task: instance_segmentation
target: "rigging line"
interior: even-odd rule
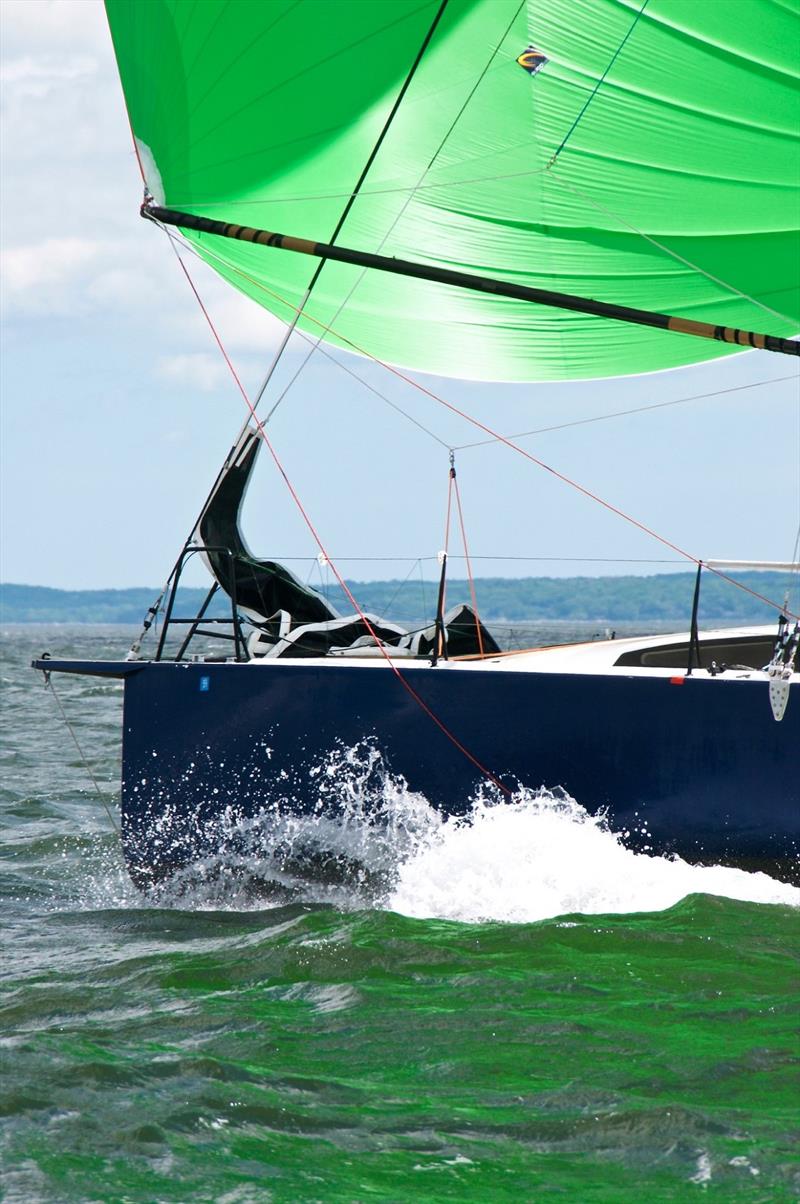
[[[799,378],[794,373],[781,377],[697,395],[595,416],[588,418],[512,434],[507,437],[518,439],[645,412],[723,395],[746,389],[781,383]],[[441,446],[456,451],[488,446],[499,440],[493,439],[478,440],[460,445],[450,445],[373,385],[317,342],[316,349],[332,363],[336,365],[416,426]],[[203,258],[192,244],[160,222],[155,222],[158,226],[176,240],[190,253],[204,263]],[[301,331],[297,332],[309,344],[311,337]],[[290,303],[285,301],[276,294],[271,295],[291,308]],[[206,254],[210,258],[220,258],[207,248]],[[253,279],[243,273],[248,280]]]
[[[108,805],[107,799],[100,788],[95,775],[81,746],[76,733],[67,715],[53,683],[49,672],[45,669],[45,684],[50,690],[55,700],[64,722],[69,731],[81,759],[83,766],[91,780],[114,830],[119,833],[119,827]]]
[[[456,114],[422,172],[417,183],[406,196],[400,209],[381,239],[376,253],[380,253],[406,212],[414,197],[479,87],[523,7],[525,0],[520,0],[516,10]],[[269,420],[308,363],[327,331],[339,317],[352,298],[367,272],[366,266],[357,277],[334,313],[327,327],[319,334],[315,346],[311,348],[267,416]],[[402,91],[398,98],[389,120],[393,117],[411,80],[411,75],[416,69],[447,2],[444,0]],[[361,177],[359,184],[363,181],[379,149],[383,133]],[[339,233],[350,206],[350,202],[337,228]],[[327,260],[322,260],[315,278]]]
[[[457,415],[489,434],[562,482],[656,540],[696,565],[701,564],[701,558],[695,556],[605,499],[536,457],[449,402],[439,397],[420,383],[415,381],[393,366],[384,364],[387,369],[410,383]],[[708,571],[731,583],[775,609],[783,609],[777,603],[731,577],[723,571],[704,564]]]
[[[589,195],[581,189],[567,181],[556,173],[552,173],[552,179],[596,209],[608,216],[676,261],[733,294],[749,302],[770,315],[792,323],[796,323],[794,318],[777,310],[696,264],[647,233]]]
[[[300,304],[291,322],[287,325],[280,343],[254,399],[254,409],[258,407],[269,385],[273,375],[282,357],[295,330],[310,296],[310,286],[304,293],[301,299]],[[246,417],[244,426],[250,421]],[[271,416],[272,410],[267,417],[267,422]]]
[[[366,197],[391,195],[444,188],[452,188],[468,185],[486,183],[545,174],[548,169],[546,165],[539,168],[520,170],[511,172],[477,176],[412,185],[399,185],[391,187],[376,187],[363,190],[360,195]],[[175,202],[175,209],[181,209],[187,205],[205,210],[209,208],[230,206],[235,203],[239,207],[259,206],[274,204],[292,204],[315,203],[326,200],[343,200],[350,194],[344,191],[335,193],[284,195],[245,200],[230,198],[219,200],[199,200],[189,199]],[[510,149],[524,149],[521,143],[515,148]]]
[[[266,431],[265,424],[254,412],[253,405],[243,387],[188,270],[179,256],[181,266],[192,291],[257,428],[259,434],[267,448],[275,466],[311,535],[330,567],[338,583],[374,641],[379,651],[398,681],[414,701],[444,735],[482,775],[508,797],[512,797],[512,791],[471,753],[428,705],[395,664],[383,641],[379,637],[335,564],[331,559],[315,527],[289,477]]]
[[[449,0],[441,0],[439,7],[411,66],[384,125],[339,219],[330,241],[334,243],[342,229],[360,192],[362,186],[377,156],[403,100],[411,84],[424,55],[444,14]],[[318,266],[308,287],[310,293],[326,263],[323,259]]]
[[[365,180],[378,154],[388,132],[447,6],[448,0],[441,0],[440,5],[421,45],[384,125],[340,216],[330,241],[333,245],[343,227]],[[265,421],[269,422],[314,353],[315,347],[312,345],[298,368],[269,411]],[[317,265],[299,309],[292,320],[289,335],[293,332],[327,261],[323,258]],[[336,321],[349,300],[357,284],[357,280],[338,308],[331,321]],[[272,375],[272,369],[256,400],[257,405]],[[323,335],[319,335],[316,346],[321,342]]]
[[[340,233],[360,192],[362,186],[377,156],[446,8],[448,0],[441,0],[439,7],[402,85],[384,125],[338,220],[330,240],[332,245]],[[293,318],[285,339],[255,400],[256,407],[264,394],[279,359],[299,321],[302,313],[327,261],[323,258],[317,265],[298,309]],[[265,421],[269,422],[315,350],[312,346],[307,355],[268,413]],[[352,294],[352,288],[350,294],[344,299],[332,320],[336,320]]]
[[[441,570],[437,611],[437,625],[440,629],[436,631],[437,649],[437,656],[444,655],[445,634],[443,618],[445,609],[447,588],[446,567],[449,556],[449,544],[453,487],[455,476],[453,456],[451,451],[450,456],[450,465],[448,473],[448,485],[443,552],[439,558]]]
[[[195,140],[193,146],[194,150],[202,142],[226,124],[235,123],[243,112],[278,92],[290,84],[294,84],[305,76],[312,74],[317,70],[318,61],[315,56],[309,55],[307,65],[280,80],[248,100],[236,110],[227,112],[217,126],[206,128],[201,137]],[[330,63],[335,59],[347,54],[375,38],[385,34],[405,22],[413,19],[417,14],[430,7],[431,0],[424,0],[421,4],[412,10],[407,8],[401,15],[382,25],[365,33],[354,41],[328,52],[326,61]],[[200,170],[223,167],[232,160],[218,160],[211,163],[207,162],[184,172],[181,178],[188,179]],[[251,155],[263,155],[263,149],[256,149]],[[173,143],[167,147],[167,153],[173,149]],[[236,156],[237,160],[245,156]]]
[[[333,364],[349,375],[366,389],[371,392],[446,450],[450,449],[450,444],[441,438],[345,363],[335,357],[333,353],[318,341],[314,343],[313,337],[298,329],[297,335],[316,350]],[[207,262],[194,246],[162,223],[155,222],[156,225],[202,263]],[[253,403],[257,406],[264,386]],[[211,252],[207,251],[209,258],[218,258]],[[295,329],[295,323],[292,323],[291,330]]]
[[[594,501],[655,540],[696,565],[701,564],[701,559],[677,545],[582,485],[542,461],[501,434],[446,400],[396,367],[371,354],[343,334],[331,331],[335,337],[363,356],[382,366],[386,371],[409,384],[467,422],[491,436],[493,440],[503,444],[589,499]],[[782,606],[726,574],[721,570],[704,564],[708,571],[729,582],[778,611],[783,610]],[[282,304],[291,307],[291,303],[268,287],[239,268],[228,265],[229,269],[238,274]],[[321,326],[320,322],[309,315],[309,320]],[[800,615],[790,614],[791,618],[800,618]]]
[[[441,0],[440,5],[375,144],[338,220],[330,240],[331,245],[335,242],[360,192],[361,187],[377,155],[446,7],[449,0]],[[323,259],[317,265],[291,322],[286,330],[254,399],[254,407],[257,409],[269,385],[322,271],[327,261]],[[266,421],[270,420],[302,368],[303,364],[268,413]]]
[[[482,630],[479,615],[475,584],[471,564],[457,476],[453,467],[453,481],[459,521],[461,532],[470,592],[475,620],[475,625],[480,657],[484,657],[484,650]]]
[[[378,358],[359,346],[346,336],[334,330],[333,334],[349,347],[352,347],[355,351],[383,367],[390,373],[409,384],[415,389],[428,396],[434,401],[439,402],[439,404],[477,428],[485,432],[497,442],[504,444],[509,448],[534,464],[538,466],[559,480],[584,496],[588,497],[590,501],[598,502],[598,504],[636,528],[665,546],[696,565],[700,564],[700,558],[685,550],[658,533],[648,526],[624,511],[593,492],[571,478],[560,472],[535,456],[506,437],[480,421],[453,404],[452,402],[447,401],[426,386],[409,376],[399,368],[389,364],[385,361]],[[740,589],[745,590],[746,594],[750,594],[774,609],[779,610],[783,609],[778,603],[743,584],[739,582],[733,577],[729,577],[727,573],[722,572],[722,569],[706,566],[709,572],[716,574],[716,576],[734,584]],[[258,281],[240,268],[229,265],[230,269],[247,280],[268,295],[279,301],[282,305],[290,307],[291,303],[271,289],[266,287],[265,283]],[[308,319],[319,326],[324,325],[319,321],[308,314]],[[200,305],[203,305],[197,292],[192,283],[193,290],[198,299]],[[182,263],[183,271],[191,281],[185,266]],[[260,427],[260,423],[259,418],[255,419]],[[229,363],[227,354],[222,351]],[[242,396],[246,395],[242,389]],[[791,618],[797,618],[793,614]],[[239,378],[235,377],[238,383]],[[230,370],[233,371],[233,365]],[[249,407],[249,400],[247,404]]]
[[[575,130],[604,82],[626,43],[632,34],[647,6],[649,0],[644,0],[641,8],[635,16],[633,21],[613,55],[602,75],[597,81],[595,86],[550,160],[550,166],[554,165]]]
[[[220,468],[201,508],[198,517],[184,543],[183,548],[185,550],[189,542],[213,496],[227,468],[231,454],[235,449],[247,426],[246,420],[238,434],[225,460]],[[176,244],[177,240],[170,229],[160,224],[160,227],[169,238],[170,245],[183,272],[190,284],[192,283],[184,265]],[[244,396],[244,389],[223,346],[219,343],[219,347],[240,390]],[[175,563],[162,592],[162,599],[179,567],[181,556],[179,556]]]
[[[627,416],[661,409],[758,387],[784,382],[790,380],[800,379],[795,373],[770,380],[756,382],[683,398],[622,410],[527,431],[510,434],[509,438],[518,439]],[[490,445],[497,441],[494,439],[487,439],[454,446],[453,450],[459,451]]]
[[[417,558],[412,564],[405,577],[402,581],[398,582],[394,591],[385,607],[381,607],[381,613],[388,617],[391,613],[391,609],[404,586],[408,583],[412,574],[417,567],[421,567],[422,562],[421,558]]]
[[[317,242],[260,228],[246,227],[199,215],[180,212],[152,204],[150,197],[145,199],[140,211],[143,219],[161,221],[170,225],[217,235],[223,238],[277,248],[320,259],[326,258],[361,267],[369,267],[386,273],[443,284],[500,297],[505,297],[554,308],[563,309],[742,346],[756,347],[782,354],[800,355],[800,343],[787,338],[710,323],[554,291],[416,261]]]

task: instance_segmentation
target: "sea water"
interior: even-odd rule
[[[338,827],[317,817],[254,835],[253,856],[240,866],[216,866],[147,900],[130,885],[101,795],[113,801],[119,772],[120,682],[58,679],[58,698],[96,781],[96,790],[53,696],[27,664],[46,647],[60,655],[109,657],[125,649],[128,633],[119,629],[17,627],[3,632],[2,892],[3,928],[0,1088],[2,1190],[7,1201],[490,1201],[795,1200],[800,1197],[798,991],[800,891],[766,876],[636,854],[569,796],[521,790],[510,802],[480,792],[466,821],[445,820],[401,782],[384,781],[379,824],[359,793],[361,749],[330,780],[346,802]],[[324,840],[348,872],[309,882],[297,870],[293,851],[309,839]]]

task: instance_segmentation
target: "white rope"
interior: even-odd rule
[[[566,429],[660,409],[715,397],[735,392],[796,379],[795,374],[779,378],[732,387],[698,395],[608,413],[509,435],[503,438],[517,439]],[[453,450],[464,450],[493,444],[502,441],[497,438],[491,438],[456,446]]]
[[[559,177],[556,172],[551,172],[551,178],[596,209],[605,214],[673,259],[719,286],[749,302],[770,315],[786,321],[793,322],[791,317],[778,311],[719,277],[707,271],[645,232],[618,214],[594,199],[574,185]]]
[[[45,669],[45,686],[51,690],[63,720],[71,735],[86,771],[91,780],[115,832],[119,833],[119,827],[109,807],[105,796],[100,787],[77,737],[72,725],[69,720],[59,697],[52,682],[50,672]]]

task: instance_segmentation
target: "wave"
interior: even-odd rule
[[[718,866],[702,866],[629,848],[624,841],[632,834],[612,832],[604,816],[593,816],[565,792],[519,789],[509,801],[487,786],[468,799],[463,817],[443,817],[423,795],[411,791],[404,780],[388,772],[378,752],[366,743],[334,750],[310,772],[317,800],[311,814],[300,814],[276,796],[252,818],[228,814],[220,831],[221,854],[198,861],[144,898],[125,883],[118,864],[109,864],[109,844],[80,890],[85,907],[151,906],[187,909],[250,909],[291,902],[332,905],[343,910],[378,909],[415,917],[469,922],[496,921],[527,923],[564,915],[662,911],[692,894],[708,894],[755,903],[800,906],[800,889],[762,874]]]

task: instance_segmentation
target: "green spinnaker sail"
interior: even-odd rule
[[[800,2],[793,0],[545,0],[543,0],[450,0],[339,236],[338,244],[699,320],[790,336],[800,330]],[[435,0],[105,0],[132,126],[155,199],[175,209],[328,242],[441,4]],[[652,371],[728,354],[723,345],[330,263],[322,271],[299,325],[362,350],[389,362],[445,375],[500,381],[575,379]],[[199,252],[231,283],[285,320],[291,320],[317,264],[281,251],[189,233]],[[516,60],[532,45],[549,60],[533,77]]]

